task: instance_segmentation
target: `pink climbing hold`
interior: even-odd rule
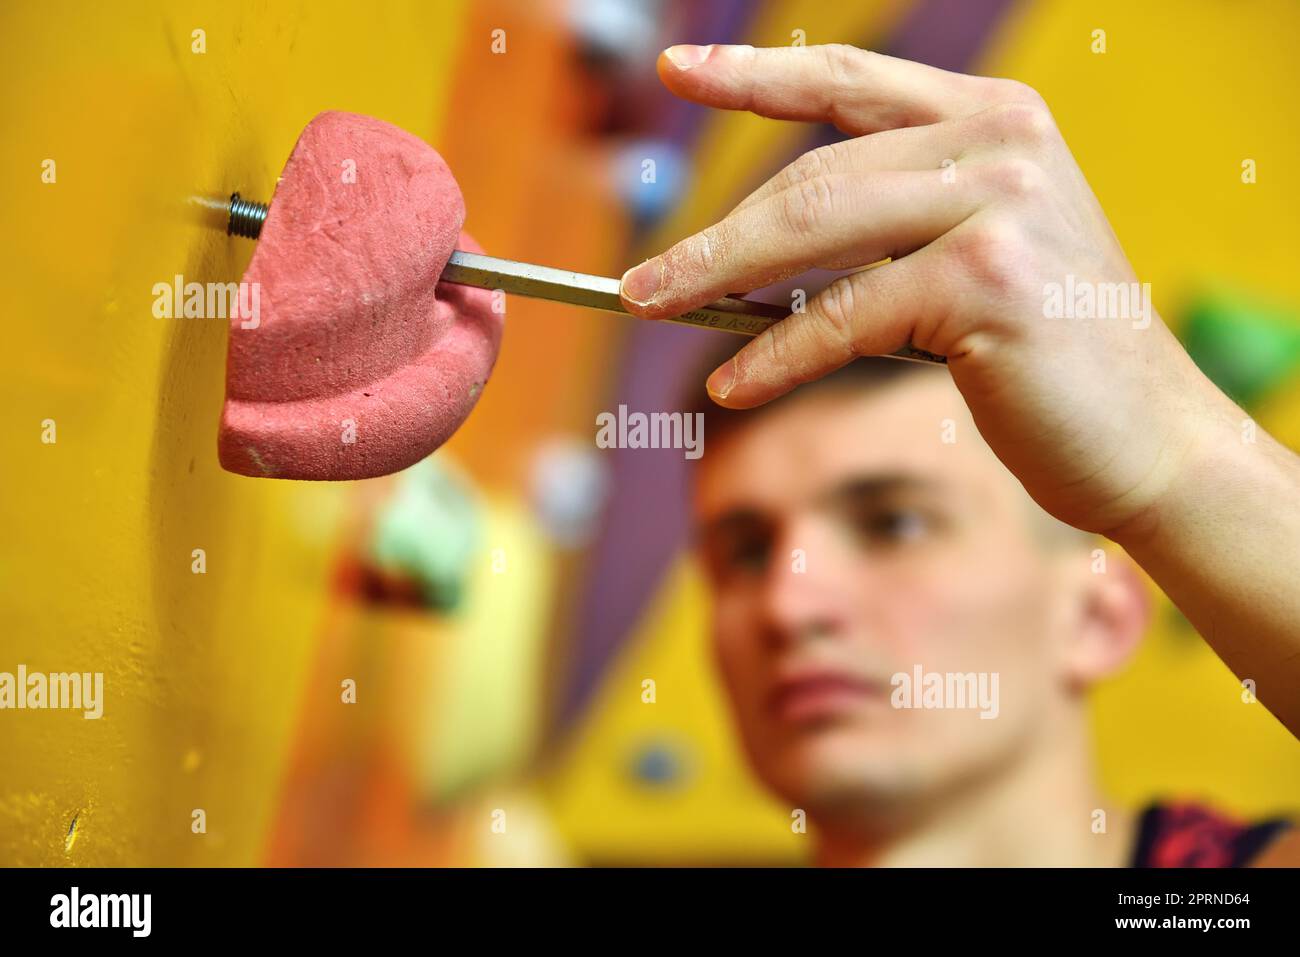
[[[413,464],[443,444],[469,415],[492,369],[500,346],[504,316],[493,310],[491,292],[438,282],[453,249],[483,251],[463,230],[464,197],[444,160],[422,140],[383,121],[351,113],[325,112],[308,123],[285,166],[243,282],[258,284],[258,314],[231,317],[225,400],[218,439],[219,458],[224,469],[249,476],[294,479],[356,479],[388,474]]]

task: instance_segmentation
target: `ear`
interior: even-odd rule
[[[1071,569],[1078,598],[1065,649],[1065,670],[1070,683],[1081,690],[1120,671],[1131,659],[1151,621],[1151,602],[1145,581],[1126,555],[1108,550],[1101,561],[1091,555]]]

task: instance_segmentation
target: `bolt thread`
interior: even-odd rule
[[[229,210],[228,234],[257,240],[268,213],[269,205],[243,200],[238,192],[231,195]]]

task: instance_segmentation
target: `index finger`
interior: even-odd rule
[[[924,125],[968,116],[1007,98],[1007,81],[959,74],[843,44],[768,48],[716,44],[707,46],[677,45],[664,50],[658,65],[660,78],[675,95],[695,102],[724,109],[747,110],[771,118],[832,123],[843,131],[855,135],[897,128]]]

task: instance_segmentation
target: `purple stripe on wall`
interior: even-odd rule
[[[612,490],[601,535],[588,551],[584,591],[570,644],[573,663],[556,718],[560,729],[569,725],[582,711],[611,658],[632,631],[687,534],[686,463],[682,450],[610,450]],[[625,339],[618,372],[605,408],[614,412],[621,403],[631,411],[683,411],[682,394],[691,371],[704,357],[723,348],[723,343],[744,344],[734,336],[666,324],[637,323]],[[747,0],[723,0],[709,3],[683,2],[674,11],[685,24],[667,43],[739,42],[759,5]],[[706,108],[680,100],[665,91],[666,105],[659,121],[660,134],[686,148],[695,139],[706,117]]]
[[[956,72],[968,72],[989,40],[994,30],[1018,0],[926,0],[916,4],[900,22],[882,52]]]

